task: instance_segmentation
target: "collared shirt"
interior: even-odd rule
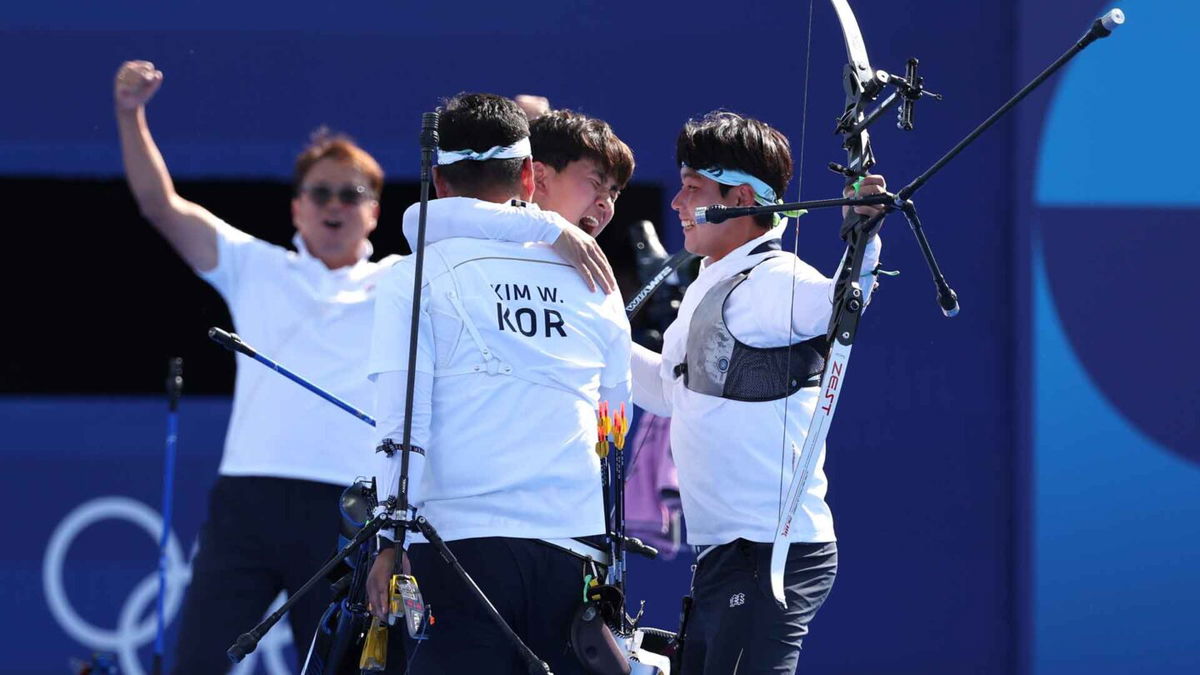
[[[308,252],[298,234],[294,240],[296,252],[262,241],[224,223],[217,229],[218,263],[214,269],[197,273],[221,293],[234,320],[234,330],[263,355],[368,414],[374,402],[366,371],[376,281],[400,256],[390,256],[379,262],[370,262],[371,246],[365,242],[357,264],[332,270]],[[233,407],[219,473],[230,476],[270,476],[348,485],[357,477],[370,475],[378,463],[370,449],[373,432],[371,427],[268,368],[239,353]]]
[[[773,249],[769,243],[782,235],[782,225],[739,247],[717,262],[702,261],[700,274],[685,292],[677,318],[665,332],[661,366],[658,371],[664,400],[672,417],[671,444],[676,461],[689,545],[718,545],[740,538],[769,543],[774,537],[778,515],[817,401],[817,389],[805,388],[787,398],[764,402],[742,402],[692,392],[674,372],[674,367],[683,362],[692,315],[704,295],[718,282],[753,267],[752,274],[731,293],[725,306],[725,323],[734,337],[753,347],[779,347],[825,334],[831,314],[832,281],[792,254]],[[824,499],[828,485],[823,469],[825,449],[821,447],[793,528],[793,541],[830,542],[836,539],[830,510]],[[868,295],[875,279],[869,274],[878,260],[880,245],[877,236],[866,248],[861,284]]]
[[[596,535],[604,532],[604,516],[595,443],[596,407],[602,391],[629,391],[629,327],[619,295],[588,291],[578,274],[547,246],[451,237],[426,246],[416,365],[417,372],[433,375],[428,430],[413,428],[414,444],[423,444],[426,454],[419,485],[410,485],[413,502],[447,540],[487,536],[558,538]],[[381,282],[369,369],[373,375],[407,370],[414,265],[410,258],[395,266]],[[441,204],[430,202],[428,230],[446,233],[453,225],[441,218],[490,218],[494,209],[472,199]],[[382,483],[390,490],[395,481],[396,456]],[[465,205],[469,211],[444,212],[441,206]],[[380,409],[377,417],[395,419],[394,411]],[[416,214],[410,208],[405,222]]]

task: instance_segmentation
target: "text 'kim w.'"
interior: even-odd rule
[[[527,337],[539,335],[543,337],[567,337],[562,316],[557,310],[546,307],[537,308],[508,304],[520,301],[534,301],[534,293],[527,284],[503,283],[491,285],[494,293],[501,302],[496,302],[498,330],[519,333]],[[541,303],[562,303],[557,287],[533,286]]]

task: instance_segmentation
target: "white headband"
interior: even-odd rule
[[[532,155],[530,139],[526,137],[509,146],[498,146],[481,153],[469,149],[453,151],[438,150],[437,164],[441,166],[452,164],[465,160],[476,161],[484,161],[494,159],[524,158]]]

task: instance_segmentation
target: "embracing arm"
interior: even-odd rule
[[[457,237],[517,242],[548,242],[562,258],[576,268],[591,291],[599,287],[606,293],[612,293],[618,289],[610,264],[595,239],[554,212],[532,207],[515,206],[509,203],[497,203],[473,199],[452,197],[433,200],[428,203],[428,218],[437,220],[438,226],[426,228],[426,245],[445,239]],[[403,231],[411,247],[417,240],[419,210],[417,204],[406,209],[403,220]]]

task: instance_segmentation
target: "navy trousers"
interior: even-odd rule
[[[583,669],[568,645],[570,624],[576,609],[582,605],[585,562],[569,553],[534,540],[495,537],[446,542],[449,548],[511,627],[555,675],[583,675]],[[412,572],[435,621],[426,640],[407,643],[409,675],[437,675],[456,674],[523,675],[529,672],[520,655],[455,572],[429,544],[414,544],[407,548]],[[388,673],[402,672],[389,663]]]
[[[818,544],[793,543],[790,547],[785,576],[786,609],[780,609],[772,596],[769,579],[771,544],[737,540],[709,550],[699,561],[695,570],[692,587],[693,604],[686,628],[681,668],[683,675],[790,675],[795,673],[802,642],[811,621],[829,593],[836,575],[837,557],[836,543]]]
[[[239,636],[257,624],[281,589],[293,593],[326,562],[335,549],[339,527],[339,498],[345,486],[298,480],[263,477],[220,477],[210,492],[208,519],[200,532],[200,546],[193,562],[192,579],[185,596],[181,626],[171,671],[178,675],[215,675],[229,671],[231,664],[225,652]],[[287,614],[301,663],[322,613],[330,602],[329,583],[320,582]]]

